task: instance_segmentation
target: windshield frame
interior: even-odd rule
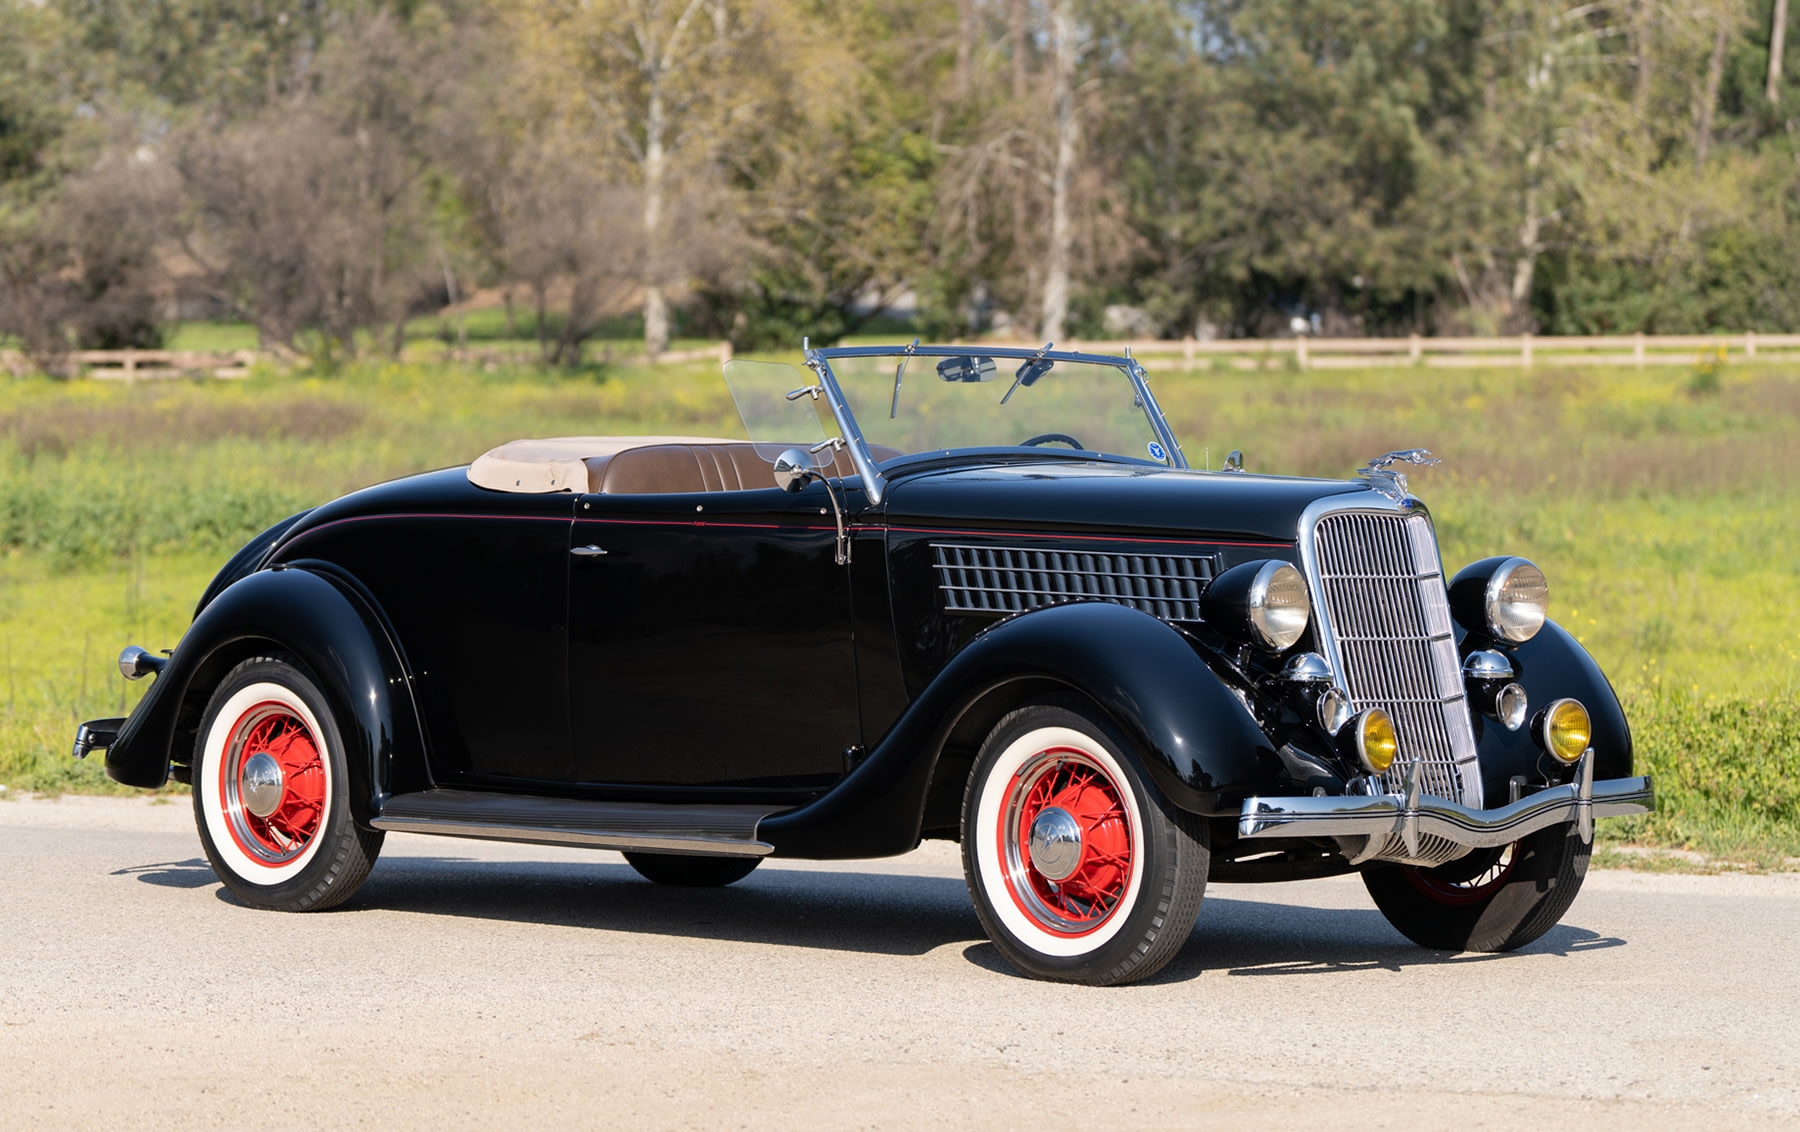
[[[1023,360],[1040,359],[1109,366],[1119,369],[1130,382],[1152,428],[1168,454],[1172,468],[1189,468],[1181,447],[1151,391],[1144,369],[1128,352],[1123,356],[988,345],[897,345],[814,348],[803,341],[805,364],[813,371],[850,452],[852,461],[872,503],[881,504],[888,481],[881,475],[829,362],[835,358],[890,357],[898,358],[963,356],[975,352],[987,357]]]

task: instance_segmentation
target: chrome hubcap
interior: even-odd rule
[[[1059,883],[1074,873],[1080,864],[1082,851],[1082,838],[1080,825],[1072,815],[1060,807],[1048,807],[1040,812],[1033,821],[1029,832],[1029,852],[1033,866],[1046,880]]]
[[[240,795],[246,809],[259,818],[266,818],[279,808],[283,798],[284,786],[282,769],[276,759],[267,752],[258,752],[246,760],[242,774]]]

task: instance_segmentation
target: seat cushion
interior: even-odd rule
[[[633,436],[629,437],[574,437],[516,440],[500,446],[480,456],[468,467],[467,478],[475,485],[493,490],[517,493],[591,492],[588,460],[602,461],[622,451],[660,444],[737,444],[742,442],[724,439],[671,436]]]

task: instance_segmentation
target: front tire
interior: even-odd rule
[[[1377,866],[1362,873],[1366,889],[1390,924],[1419,946],[1449,951],[1502,952],[1519,948],[1540,938],[1560,921],[1578,894],[1591,858],[1591,844],[1582,842],[1571,824],[1543,829],[1499,850],[1477,851],[1463,859],[1435,868]]]
[[[1206,883],[1209,855],[1204,822],[1168,803],[1123,755],[1124,745],[1110,724],[1086,710],[1044,703],[1016,710],[997,723],[978,755],[964,796],[961,831],[965,876],[977,914],[994,945],[1014,967],[1038,978],[1110,986],[1145,978],[1159,970],[1181,949],[1196,919]]]
[[[198,731],[191,778],[196,823],[206,856],[223,884],[244,903],[257,908],[288,911],[323,910],[347,900],[367,877],[383,842],[382,832],[358,828],[349,810],[345,748],[335,720],[315,682],[295,665],[282,658],[256,657],[233,667],[212,695]]]

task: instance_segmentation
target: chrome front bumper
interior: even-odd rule
[[[1581,756],[1573,783],[1546,787],[1501,807],[1479,810],[1420,793],[1415,769],[1406,794],[1249,798],[1243,803],[1239,825],[1240,838],[1380,837],[1397,833],[1416,854],[1422,833],[1473,848],[1503,846],[1546,827],[1573,822],[1584,842],[1592,842],[1594,818],[1651,812],[1655,803],[1650,776],[1593,781],[1593,751]]]

